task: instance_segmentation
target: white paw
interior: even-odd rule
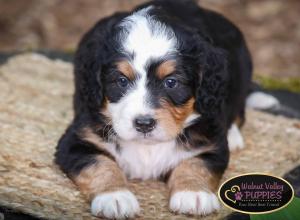
[[[192,191],[179,191],[172,195],[170,201],[169,206],[171,210],[172,211],[178,213],[184,214],[201,215],[206,215],[211,213],[220,208],[220,205],[218,200],[215,194],[210,192],[200,191],[196,192]]]
[[[100,194],[95,197],[92,202],[91,206],[91,210],[92,214],[99,217],[103,217],[113,219],[120,219],[131,218],[138,214],[140,210],[139,204],[134,194],[127,190],[122,190],[124,191],[118,191],[107,193]]]
[[[232,124],[229,130],[228,131],[227,137],[229,149],[231,151],[238,149],[240,149],[244,148],[244,141],[242,136],[238,128],[235,124]]]
[[[280,103],[278,99],[277,99],[273,96],[263,92],[252,92],[247,98],[246,102],[246,106],[253,109],[257,109],[262,110],[272,108],[280,105]]]

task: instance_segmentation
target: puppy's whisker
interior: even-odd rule
[[[181,133],[178,137],[178,139],[181,143],[182,146],[189,146],[189,140],[185,134],[183,133]],[[184,141],[183,139],[184,137]]]
[[[109,127],[111,128],[109,129],[107,134],[108,136],[108,140],[113,141],[116,135],[114,131],[113,127]]]
[[[105,137],[106,130],[108,129],[107,133],[108,139],[110,137],[110,133],[112,129],[113,129],[111,125],[111,121],[110,121],[106,123],[102,130],[102,136]]]

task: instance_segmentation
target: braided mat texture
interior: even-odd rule
[[[43,56],[35,54],[23,54],[12,58],[4,65],[0,67],[0,205],[31,214],[38,217],[50,219],[97,219],[90,215],[88,202],[82,196],[69,179],[64,176],[53,163],[53,155],[57,141],[72,118],[71,97],[73,92],[72,65],[66,62],[50,60]],[[229,168],[225,174],[223,180],[233,176],[248,172],[265,172],[280,176],[300,162],[300,121],[287,119],[249,110],[247,116],[248,121],[243,129],[243,133],[246,140],[246,148],[232,153]],[[168,211],[168,191],[163,183],[152,181],[140,182],[136,181],[130,183],[131,189],[137,196],[142,208],[139,219],[193,219],[193,217],[174,215]],[[220,219],[230,213],[229,209],[223,207],[219,212],[200,219]]]

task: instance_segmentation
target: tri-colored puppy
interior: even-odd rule
[[[127,179],[155,179],[162,178],[166,181],[170,191],[169,207],[172,212],[200,215],[211,213],[219,208],[219,203],[215,194],[221,177],[228,164],[229,156],[229,148],[243,147],[243,140],[238,128],[244,121],[245,100],[251,80],[251,60],[242,34],[232,23],[217,13],[198,7],[194,1],[186,0],[157,0],[140,6],[129,13],[117,13],[98,22],[82,39],[75,57],[75,88],[74,103],[75,115],[73,121],[59,142],[56,154],[56,162],[91,201],[91,210],[94,215],[110,218],[121,218],[132,217],[139,213],[139,204],[135,196],[127,187]]]

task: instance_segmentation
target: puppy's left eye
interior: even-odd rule
[[[164,87],[167,88],[175,88],[176,87],[178,83],[176,79],[172,78],[166,78],[164,81]]]
[[[128,86],[129,82],[129,81],[126,77],[122,76],[123,77],[119,77],[118,80],[118,84],[119,86],[124,88]]]

